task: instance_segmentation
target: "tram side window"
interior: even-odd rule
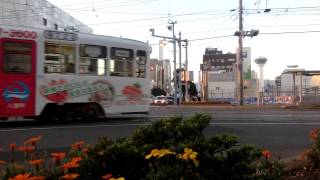
[[[80,55],[80,65],[79,63],[80,74],[100,75],[105,75],[106,73],[106,65],[107,51],[107,47],[94,45],[81,44],[79,49]]]
[[[58,42],[54,42],[48,41],[49,42],[45,42],[45,57],[44,72],[47,73],[75,73],[75,46],[74,44],[70,44]]]
[[[32,50],[32,46],[30,43],[14,42],[5,42],[3,45],[3,72],[8,73],[13,73],[17,74],[22,73],[24,74],[31,73],[32,67],[32,59],[31,54]]]
[[[111,53],[110,68],[109,66],[110,71],[110,75],[113,76],[132,77],[133,77],[133,51],[134,50],[121,48],[113,47],[111,49]]]
[[[141,78],[145,78],[146,76],[146,63],[147,55],[146,51],[137,50],[139,51],[137,51],[136,62],[136,77]]]

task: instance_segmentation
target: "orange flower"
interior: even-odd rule
[[[79,161],[83,160],[82,159],[81,157],[75,157],[73,158],[68,162],[62,165],[62,167],[65,171],[67,169],[79,167]]]
[[[102,179],[107,180],[111,178],[113,176],[111,175],[113,174],[109,173],[107,174],[103,176],[102,175]]]
[[[79,142],[74,142],[76,143],[72,144],[72,146],[71,146],[73,150],[79,150],[83,147],[81,146],[86,142],[82,141],[77,141]]]
[[[309,148],[308,150],[306,150],[299,155],[299,160],[304,161],[307,157],[310,152]]]
[[[28,144],[35,145],[35,143],[39,141],[42,137],[41,136],[37,136],[37,137],[30,138],[30,139],[24,142],[24,144]]]
[[[0,166],[4,165],[5,163],[6,165],[6,162],[2,160],[0,160]]]
[[[34,176],[32,177],[31,177],[27,180],[44,180],[47,178],[44,176]]]
[[[320,131],[320,128],[312,130],[309,134],[309,138],[313,141],[315,141],[317,138]]]
[[[29,179],[31,175],[30,173],[25,173],[27,174],[19,174],[12,178],[9,178],[9,180],[29,180]]]
[[[64,159],[66,155],[65,153],[51,153],[52,158],[55,163],[59,163],[61,159],[62,161],[63,157]]]
[[[59,179],[62,180],[71,180],[75,179],[80,175],[75,173],[71,173],[69,174],[65,174],[65,175],[60,177]]]
[[[36,149],[32,146],[22,146],[18,148],[20,152],[21,151],[28,153],[32,152]]]
[[[81,166],[77,163],[72,162],[68,162],[64,164],[63,163],[62,167],[64,170],[72,168],[75,168]]]
[[[268,159],[269,158],[271,157],[271,152],[268,150],[263,150],[262,153],[263,156]]]
[[[36,166],[41,164],[43,161],[43,159],[39,159],[35,160],[29,161],[29,164],[34,165]]]
[[[73,157],[71,160],[71,161],[76,163],[80,162],[83,158],[81,157]]]

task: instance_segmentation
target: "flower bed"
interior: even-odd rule
[[[306,172],[314,172],[319,176],[319,171],[312,171],[319,168],[320,143],[319,134],[320,130],[315,130],[309,135],[314,142],[314,144],[303,156],[308,165],[305,169],[291,170],[284,171],[284,167],[289,164],[284,164],[277,160],[272,159],[271,154],[268,150],[262,150],[251,145],[240,145],[238,141],[237,137],[225,134],[209,137],[203,136],[203,131],[210,121],[210,116],[198,114],[188,119],[182,119],[182,117],[175,117],[164,119],[157,121],[150,125],[142,127],[136,130],[133,136],[129,138],[123,138],[113,141],[105,137],[100,138],[98,144],[94,145],[89,145],[82,141],[77,142],[72,145],[69,152],[57,152],[47,155],[37,150],[37,144],[41,142],[41,136],[35,137],[28,140],[21,146],[11,143],[8,147],[11,153],[10,162],[0,161],[0,179],[5,180],[39,180],[48,179],[52,180],[65,179],[75,179],[94,180],[99,179],[120,180],[129,179],[138,180],[145,179],[160,180],[173,179],[186,180],[190,179],[195,180],[200,180],[211,179],[220,180],[231,179],[235,180],[260,179],[291,179],[301,174],[308,175]],[[15,156],[19,153],[24,153],[25,162],[20,163],[15,162]]]

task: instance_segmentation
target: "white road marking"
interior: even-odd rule
[[[216,123],[208,123],[211,125],[320,125],[320,123],[303,123],[295,122],[289,123],[283,122],[285,123],[277,122],[268,122],[270,123],[266,122],[245,122],[241,123],[235,122],[219,123],[218,122]]]
[[[63,127],[59,126],[43,127],[29,128],[24,128],[6,129],[0,129],[0,132],[5,132],[22,131],[39,130],[45,130],[62,129],[67,129],[84,128],[92,128],[107,127],[111,127],[128,126],[139,126],[148,125],[151,123],[137,124],[126,124],[120,123],[122,124],[107,124],[91,125],[87,125],[71,126],[67,126]]]

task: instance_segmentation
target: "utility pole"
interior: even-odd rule
[[[174,69],[173,73],[174,79],[174,104],[178,104],[177,97],[177,89],[178,91],[177,85],[178,87],[177,80],[176,64],[176,41],[175,30],[174,25],[177,24],[177,21],[171,21],[168,23],[172,25],[171,26],[173,34],[173,49],[174,57],[173,55],[174,61],[173,59]]]
[[[181,94],[182,96],[181,90],[181,86],[180,73],[176,71],[181,71],[181,31],[179,34],[179,39],[176,38],[175,33],[174,25],[178,23],[175,21],[170,21],[169,24],[168,29],[172,31],[173,33],[173,37],[169,37],[157,35],[155,35],[153,27],[152,29],[151,27],[149,31],[153,34],[150,34],[154,37],[157,37],[162,38],[171,39],[173,44],[173,60],[174,68],[173,72],[174,80],[174,100],[175,104],[179,105],[181,101]],[[177,69],[176,64],[176,45],[176,41],[178,42],[179,48],[180,49],[179,54],[179,69]],[[178,104],[177,98],[178,92],[179,94],[179,102]]]
[[[184,77],[185,93],[185,101],[187,102],[189,101],[188,96],[189,96],[188,87],[187,77],[188,69],[188,40],[186,40],[188,39],[184,40],[185,44],[185,64],[184,73]]]
[[[245,36],[243,32],[243,11],[242,0],[239,0],[239,31],[240,33],[238,37],[238,42],[239,46],[238,48],[237,65],[238,77],[237,79],[239,84],[238,85],[238,97],[239,103],[242,107],[243,103],[243,71],[242,73],[243,66],[242,68],[243,60],[243,52],[242,54],[243,48],[243,43],[242,45],[243,40],[243,36]]]
[[[181,104],[183,98],[182,91],[181,75],[182,67],[182,63],[180,62],[182,62],[181,43],[181,32],[179,32],[178,46],[179,48],[179,69],[178,78],[179,76],[178,81],[178,86],[179,100],[179,104]]]

